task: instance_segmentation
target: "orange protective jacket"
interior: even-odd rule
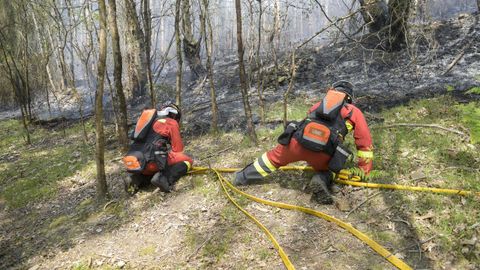
[[[368,125],[364,116],[360,109],[355,106],[351,104],[346,104],[341,110],[341,115],[343,119],[345,119],[347,128],[349,132],[353,130],[353,134],[357,151],[358,163],[358,167],[364,171],[367,175],[370,172],[373,166],[373,148],[371,134]],[[318,102],[309,109],[308,114],[314,111],[319,106],[321,102]]]
[[[171,148],[173,150],[168,153],[167,164],[172,165],[181,162],[185,162],[189,170],[193,163],[192,158],[188,156],[183,153],[184,147],[181,136],[180,132],[180,128],[177,121],[168,117],[166,118],[156,120],[152,127],[153,131],[170,140]],[[157,166],[155,162],[149,162],[146,167],[146,168],[142,173],[146,175],[152,175],[159,171]]]

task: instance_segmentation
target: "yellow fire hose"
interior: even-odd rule
[[[217,168],[195,167],[189,172],[193,174],[205,173],[211,169],[217,176],[228,199],[247,216],[255,222],[268,236],[278,251],[281,258],[284,264],[287,269],[295,269],[288,256],[268,229],[258,220],[239,205],[230,195],[226,187],[233,191],[254,201],[267,205],[284,209],[300,211],[323,219],[334,223],[343,228],[368,245],[376,252],[395,266],[400,269],[412,269],[405,263],[396,257],[380,245],[366,235],[359,231],[349,224],[319,211],[304,207],[266,200],[253,196],[238,189],[234,186],[219,173],[231,173],[240,170],[239,168]],[[465,190],[447,189],[420,187],[416,187],[400,185],[371,183],[363,182],[358,182],[358,179],[345,180],[345,177],[341,177],[336,179],[337,183],[348,185],[371,188],[380,188],[401,190],[429,192],[445,194],[464,195],[473,195],[480,196],[480,192],[469,191]],[[312,167],[304,166],[285,166],[278,169],[288,171],[292,170],[313,171]]]
[[[471,195],[480,196],[480,192],[470,191],[466,190],[448,189],[435,188],[423,187],[410,186],[400,185],[388,184],[384,184],[365,182],[359,182],[337,179],[334,181],[341,184],[356,186],[360,187],[375,188],[391,189],[400,190],[415,191],[428,192],[446,194],[460,195],[464,196]]]
[[[247,216],[255,222],[268,236],[278,251],[281,258],[284,264],[287,269],[295,269],[288,256],[281,247],[278,242],[265,226],[259,222],[256,218],[245,210],[233,200],[226,188],[227,187],[231,190],[256,202],[271,206],[289,210],[295,210],[321,218],[330,222],[332,222],[343,228],[368,245],[376,252],[395,266],[400,269],[411,269],[408,265],[363,233],[354,228],[353,226],[327,214],[309,208],[272,201],[259,198],[244,192],[235,187],[220,174],[220,172],[234,172],[239,170],[231,168],[214,169],[212,168],[211,170],[215,172],[221,184],[223,189],[229,200]],[[309,167],[299,166],[291,166],[287,167],[282,167],[281,170],[313,170]],[[210,170],[209,168],[201,167],[195,167],[190,173],[204,173]]]
[[[429,192],[442,194],[446,194],[467,196],[471,195],[480,197],[480,192],[475,191],[452,189],[433,188],[425,187],[420,187],[400,185],[390,184],[383,184],[366,182],[362,182],[340,179],[335,179],[334,182],[341,184],[361,187],[372,188],[392,189],[399,190],[412,191]],[[300,170],[305,171],[313,171],[312,167],[306,166],[285,166],[279,168],[279,170],[288,171],[296,171]],[[230,173],[235,172],[241,170],[241,168],[216,168],[217,172]],[[210,168],[204,167],[193,167],[191,173],[201,173],[211,169]]]
[[[274,246],[278,251],[281,258],[285,266],[289,270],[293,270],[295,269],[293,265],[289,259],[288,256],[275,238],[269,230],[259,221],[252,215],[247,211],[240,206],[231,196],[227,190],[225,183],[227,184],[229,188],[232,188],[230,183],[222,177],[220,173],[216,169],[212,169],[216,174],[227,197],[234,205],[248,217],[254,221],[266,234],[270,239]]]
[[[390,262],[399,269],[412,269],[405,263],[396,257],[380,245],[371,239],[366,235],[359,231],[349,224],[342,221],[336,218],[319,211],[304,207],[278,202],[262,199],[241,191],[235,187],[228,181],[216,170],[212,169],[217,175],[220,180],[225,191],[224,183],[232,190],[237,193],[259,203],[288,210],[295,210],[321,218],[334,223],[345,229],[362,241],[368,245],[375,251]],[[287,269],[295,269],[286,255],[282,256],[283,251],[279,245],[278,248],[279,252]],[[279,244],[268,231],[269,238],[273,239],[275,245]]]

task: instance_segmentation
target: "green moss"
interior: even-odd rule
[[[50,229],[56,228],[63,225],[69,221],[70,219],[70,217],[66,216],[60,216],[52,221],[49,226]]]
[[[202,252],[203,256],[215,258],[218,263],[223,256],[223,255],[227,253],[230,248],[232,240],[235,234],[234,229],[229,228],[225,231],[223,231],[214,237],[209,241],[205,245]]]
[[[227,222],[232,223],[236,223],[240,221],[243,217],[243,213],[237,209],[234,205],[230,204],[227,204],[222,210],[220,214],[222,218],[224,218]]]
[[[474,144],[480,142],[480,111],[479,104],[477,103],[468,103],[470,104],[462,105],[457,105],[457,108],[460,110],[461,114],[461,119],[462,121],[470,131],[471,140]]]
[[[295,98],[297,99],[290,100],[287,107],[287,116],[288,120],[300,120],[306,117],[306,114],[309,108],[313,105],[315,101],[311,100],[307,100],[304,98]],[[267,112],[266,121],[277,121],[283,119],[283,101],[279,101],[281,102],[277,102],[270,104],[268,104],[267,108]]]
[[[9,120],[7,121],[0,121],[0,134],[2,138],[0,142],[0,150],[4,153],[11,153],[12,157],[11,161],[2,166],[2,176],[0,180],[2,187],[0,194],[6,201],[8,205],[15,208],[24,206],[29,203],[48,198],[54,196],[58,190],[59,183],[67,177],[71,176],[86,165],[90,161],[93,150],[91,146],[77,143],[83,132],[80,132],[83,128],[78,124],[66,129],[65,134],[52,130],[48,130],[38,127],[30,127],[32,134],[32,145],[28,146],[22,142],[20,122],[15,120]],[[91,124],[87,124],[91,130]],[[16,149],[13,153],[11,149]]]
[[[479,95],[480,93],[480,87],[474,87],[472,88],[465,93],[469,94],[475,94]]]
[[[87,270],[91,269],[88,265],[87,263],[83,262],[78,262],[74,264],[71,269],[74,270]]]
[[[446,88],[447,92],[451,92],[455,89],[454,86],[450,85],[446,85]]]
[[[186,230],[185,237],[185,241],[186,245],[190,250],[194,250],[196,246],[199,241],[196,231],[192,227],[188,226]]]
[[[139,251],[139,255],[142,256],[146,256],[154,254],[156,251],[156,250],[155,246],[151,245],[147,246],[143,248]]]

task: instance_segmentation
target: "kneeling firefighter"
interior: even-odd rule
[[[245,185],[261,179],[278,168],[297,161],[306,161],[316,172],[311,181],[311,186],[313,191],[312,200],[324,204],[333,204],[333,199],[331,193],[333,178],[332,172],[339,173],[351,153],[343,144],[344,137],[352,130],[357,150],[358,166],[367,176],[371,170],[373,165],[372,138],[367,123],[363,114],[353,103],[353,85],[347,81],[340,81],[335,83],[328,89],[325,97],[310,108],[305,119],[300,122],[290,122],[285,129],[284,133],[278,138],[278,146],[267,152],[236,174],[233,183],[237,185]]]
[[[130,178],[126,184],[127,192],[133,194],[137,192],[140,187],[150,182],[164,192],[170,192],[177,181],[186,174],[193,164],[193,160],[188,156],[183,153],[184,147],[180,133],[179,122],[181,118],[181,112],[176,104],[169,102],[162,106],[160,110],[152,109],[144,110],[141,115],[136,124],[135,129],[131,135],[133,142],[123,161],[127,171],[131,173]]]

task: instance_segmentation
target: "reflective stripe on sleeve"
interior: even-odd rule
[[[373,159],[374,155],[373,156],[373,151],[366,151],[358,150],[357,152],[357,156],[362,158],[366,158]]]
[[[346,122],[345,120],[345,122],[348,132],[351,132],[353,130],[353,126],[351,122],[347,120]]]

